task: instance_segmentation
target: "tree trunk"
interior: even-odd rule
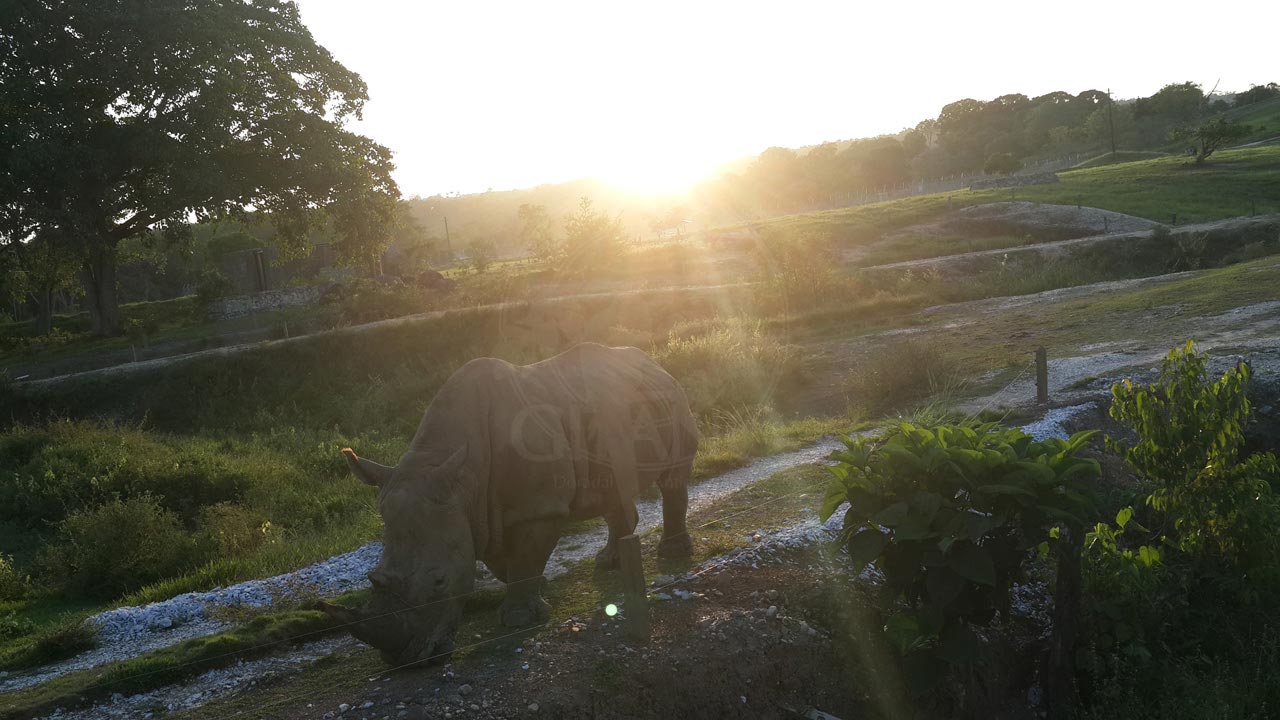
[[[116,283],[115,246],[103,242],[96,242],[83,264],[81,274],[84,287],[86,304],[90,313],[92,334],[99,336],[114,336],[122,333],[122,324],[118,304]]]
[[[36,335],[41,336],[46,335],[51,332],[52,328],[54,289],[52,284],[40,286],[36,291],[37,309],[36,324]]]

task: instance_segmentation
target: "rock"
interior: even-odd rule
[[[539,705],[535,702],[528,704],[528,711],[536,713],[539,709]]]
[[[473,690],[472,686],[469,684],[462,684],[458,689],[458,693],[463,696],[469,695]]]
[[[350,704],[345,703],[341,703],[338,707],[339,713],[345,713],[351,708]]]
[[[773,619],[777,617],[778,613],[778,609],[776,605],[770,605],[766,611],[766,618]]]
[[[367,709],[373,707],[375,703],[372,701],[367,701],[360,705],[360,709]]]
[[[778,591],[775,589],[771,589],[766,592],[767,598],[772,601],[777,599],[779,595]]]
[[[661,592],[656,594],[656,599],[664,601],[668,601],[672,599],[672,597],[666,593]]]
[[[660,587],[672,584],[676,579],[670,575],[658,575],[654,580],[652,584],[656,587]]]

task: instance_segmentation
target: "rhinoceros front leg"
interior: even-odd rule
[[[619,561],[617,542],[618,538],[634,533],[638,520],[638,514],[633,504],[613,511],[606,515],[605,519],[608,525],[608,537],[605,547],[598,552],[596,558],[596,567],[600,569],[613,569],[618,567]]]
[[[505,537],[507,594],[500,611],[503,625],[510,627],[520,627],[543,621],[549,617],[550,607],[541,596],[545,566],[559,538],[560,530],[558,522],[527,522],[512,528]]]

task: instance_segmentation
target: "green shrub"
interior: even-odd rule
[[[208,268],[201,273],[196,290],[197,305],[206,310],[217,300],[233,293],[235,289],[233,284],[227,276],[216,269]]]
[[[0,601],[6,601],[19,599],[25,595],[27,590],[27,583],[26,578],[19,574],[13,564],[13,557],[0,553]]]
[[[856,365],[847,377],[845,387],[850,404],[873,416],[895,411],[908,411],[930,398],[948,395],[961,384],[959,364],[935,347],[916,340],[903,340],[886,345]]]
[[[1111,416],[1134,433],[1131,440],[1108,439],[1108,447],[1122,455],[1144,484],[1135,506],[1120,509],[1114,524],[1100,524],[1087,536],[1084,569],[1084,640],[1078,658],[1080,668],[1099,686],[1115,690],[1119,678],[1139,678],[1126,684],[1141,694],[1176,664],[1245,652],[1240,639],[1257,629],[1239,616],[1254,607],[1266,618],[1280,590],[1280,499],[1274,486],[1280,479],[1280,465],[1270,452],[1239,458],[1251,410],[1246,393],[1251,370],[1242,364],[1213,381],[1207,374],[1207,357],[1189,343],[1168,353],[1155,384],[1141,387],[1127,380],[1114,386]]]
[[[36,530],[57,522],[71,512],[92,508],[110,499],[148,495],[157,499],[164,507],[191,519],[204,507],[241,498],[255,468],[229,449],[221,452],[215,442],[174,442],[137,431],[62,421],[41,427],[19,426],[0,436],[0,517]]]
[[[220,558],[245,556],[270,542],[276,542],[279,531],[259,513],[244,507],[227,503],[222,503],[204,509],[201,515],[198,533],[198,541],[202,549],[201,555]]]
[[[470,264],[476,272],[483,272],[491,265],[497,254],[494,243],[490,240],[483,240],[477,239],[469,242],[467,246]]]
[[[66,616],[60,619],[29,632],[27,637],[0,656],[0,670],[18,670],[36,667],[72,657],[95,647],[97,643],[95,627],[80,617]]]
[[[855,279],[836,271],[843,264],[838,256],[839,250],[828,236],[811,233],[794,234],[769,230],[763,234],[754,249],[754,258],[758,268],[753,290],[756,309],[762,316],[803,314],[814,309],[846,302],[865,293]]]
[[[152,498],[145,496],[109,502],[91,510],[78,511],[59,523],[56,542],[47,548],[41,560],[49,582],[59,589],[72,595],[108,599],[175,573],[189,566],[193,559],[193,541],[182,529],[176,515],[164,509]]]
[[[370,322],[422,312],[425,306],[421,292],[412,287],[395,282],[385,284],[376,280],[362,278],[349,282],[326,294],[322,302],[335,310],[340,323],[350,325]]]
[[[705,415],[717,410],[724,411],[771,404],[778,390],[796,382],[800,376],[801,364],[794,348],[779,342],[756,326],[734,323],[691,337],[681,337],[673,331],[666,345],[654,352],[655,359],[682,384],[695,412]]]
[[[819,513],[824,521],[847,501],[842,530],[844,543],[856,571],[873,561],[884,576],[886,593],[894,602],[885,625],[886,637],[902,657],[905,685],[917,696],[935,689],[950,671],[963,674],[967,684],[977,680],[971,670],[984,654],[976,628],[989,625],[997,613],[1009,609],[1011,583],[1021,579],[1036,550],[1047,555],[1059,525],[1082,529],[1094,508],[1077,483],[1078,478],[1100,474],[1098,462],[1077,456],[1094,433],[1080,433],[1069,439],[1036,440],[1017,429],[998,429],[994,424],[921,427],[899,422],[882,438],[846,439],[847,450],[833,454],[832,480]]]

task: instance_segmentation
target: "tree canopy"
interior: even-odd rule
[[[115,294],[115,249],[121,240],[157,231],[173,241],[189,234],[191,221],[256,212],[272,218],[283,250],[299,251],[307,230],[324,212],[338,230],[338,253],[357,262],[377,256],[394,221],[397,192],[389,149],[344,128],[345,121],[359,117],[368,93],[364,82],[317,43],[301,21],[296,4],[283,0],[204,0],[195,4],[158,0],[23,0],[7,6],[0,27],[0,104],[6,109],[0,139],[9,166],[0,183],[0,243],[25,243],[38,234],[75,254],[95,331],[108,334],[121,329]]]

